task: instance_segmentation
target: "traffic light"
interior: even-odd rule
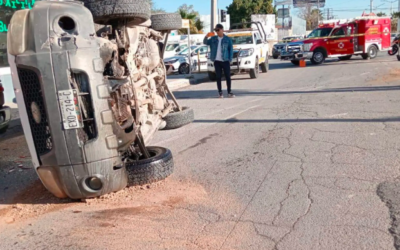
[[[222,23],[226,22],[226,18],[227,12],[226,10],[221,10],[221,21]]]

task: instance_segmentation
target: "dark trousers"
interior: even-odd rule
[[[230,62],[228,61],[223,62],[221,61],[215,61],[214,63],[217,81],[217,85],[219,93],[222,94],[222,88],[221,84],[222,80],[222,71],[223,69],[224,73],[226,79],[227,87],[228,94],[231,93],[231,79],[230,66]]]

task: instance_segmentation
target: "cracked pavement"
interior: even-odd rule
[[[247,249],[279,250],[294,249],[400,249],[400,197],[399,171],[400,165],[400,94],[398,62],[395,57],[381,56],[375,60],[365,61],[358,59],[342,62],[330,59],[323,66],[302,68],[294,67],[290,63],[271,60],[270,71],[255,80],[249,80],[247,75],[234,77],[233,86],[237,99],[218,99],[214,82],[195,85],[175,92],[182,105],[194,107],[196,119],[192,124],[178,130],[158,132],[152,144],[170,148],[174,155],[175,173],[163,182],[138,188],[132,188],[100,198],[81,202],[55,199],[45,191],[31,169],[17,169],[19,162],[29,166],[25,142],[17,123],[5,136],[0,137],[0,241],[3,249]]]

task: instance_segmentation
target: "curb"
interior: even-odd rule
[[[189,79],[168,79],[167,82],[167,84],[171,91],[175,90],[189,86],[190,86],[191,83]]]

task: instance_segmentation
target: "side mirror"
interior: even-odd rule
[[[262,40],[260,39],[258,39],[256,43],[257,44],[262,44]]]

